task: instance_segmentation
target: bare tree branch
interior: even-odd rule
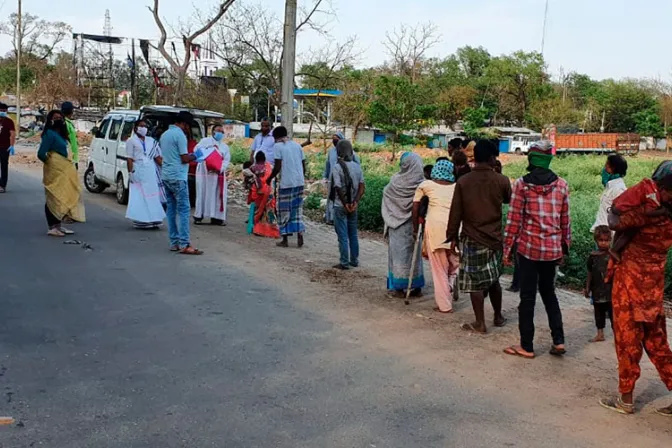
[[[422,62],[426,59],[426,55],[428,51],[440,42],[441,36],[438,32],[438,27],[434,24],[429,22],[424,24],[418,24],[411,27],[403,25],[397,30],[396,29],[391,33],[386,33],[386,39],[383,43],[387,50],[388,54],[392,59],[392,64],[393,68],[398,74],[410,77],[412,82],[416,81],[419,69]]]

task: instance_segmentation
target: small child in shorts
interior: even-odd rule
[[[585,290],[585,297],[590,299],[594,307],[597,330],[597,334],[590,342],[600,342],[605,340],[604,331],[606,324],[606,319],[608,316],[613,329],[613,314],[611,293],[612,291],[612,281],[605,282],[610,258],[611,232],[608,226],[598,226],[594,232],[594,238],[597,246],[597,250],[591,253],[587,262],[587,278]]]

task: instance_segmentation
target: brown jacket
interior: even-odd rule
[[[491,167],[475,166],[471,173],[465,175],[458,180],[455,191],[451,208],[447,231],[447,240],[456,241],[459,236],[460,226],[462,226],[462,235],[493,250],[501,251],[503,246],[502,215],[502,206],[510,202],[512,190],[510,180],[503,175],[496,173]]]

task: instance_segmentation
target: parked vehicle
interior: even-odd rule
[[[610,153],[615,152],[629,154],[638,152],[640,144],[640,136],[636,134],[602,133],[588,133],[584,134],[557,134],[555,138],[556,153]],[[511,144],[512,151],[518,154],[526,154],[529,150],[529,146],[535,141],[537,141],[542,137],[538,136],[517,136],[513,137]]]
[[[584,134],[557,134],[555,141],[557,153],[610,153],[614,152],[630,154],[639,152],[640,136],[636,134],[610,133],[586,133]]]
[[[520,134],[518,135],[514,135],[511,141],[510,147],[513,152],[518,155],[527,153],[531,144],[536,141],[538,141],[541,139],[541,135],[526,135]]]
[[[95,127],[92,131],[94,135],[90,148],[84,180],[84,184],[88,191],[95,193],[101,193],[109,187],[115,185],[117,201],[121,204],[128,204],[128,174],[126,160],[126,141],[131,137],[135,123],[140,117],[148,122],[151,136],[156,136],[160,132],[166,130],[174,121],[178,113],[183,110],[187,110],[193,114],[195,119],[189,137],[189,147],[192,152],[198,141],[206,135],[211,121],[223,120],[223,115],[215,112],[200,110],[179,108],[168,106],[145,106],[138,110],[130,110],[120,109],[111,111],[104,117],[99,126]],[[189,188],[192,205],[195,201],[195,164],[189,171]]]

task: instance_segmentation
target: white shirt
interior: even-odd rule
[[[154,147],[155,143],[154,139],[150,137],[145,137],[144,143],[137,135],[138,134],[134,134],[126,141],[126,154],[129,159],[132,159],[136,162],[142,162],[147,159],[147,155],[151,152]]]
[[[591,228],[591,233],[594,232],[595,228],[602,225],[608,225],[608,213],[614,200],[624,192],[627,188],[623,179],[619,178],[608,182],[602,195],[595,223]]]
[[[251,151],[255,156],[258,151],[262,152],[266,155],[266,160],[272,164],[274,164],[275,159],[274,152],[275,140],[271,134],[264,136],[260,133],[255,136],[251,147]]]
[[[280,188],[293,188],[305,185],[305,181],[303,169],[303,162],[305,159],[305,155],[301,146],[297,142],[289,141],[275,144],[274,151],[276,160],[282,160],[282,165],[280,175],[281,176],[279,184]]]

